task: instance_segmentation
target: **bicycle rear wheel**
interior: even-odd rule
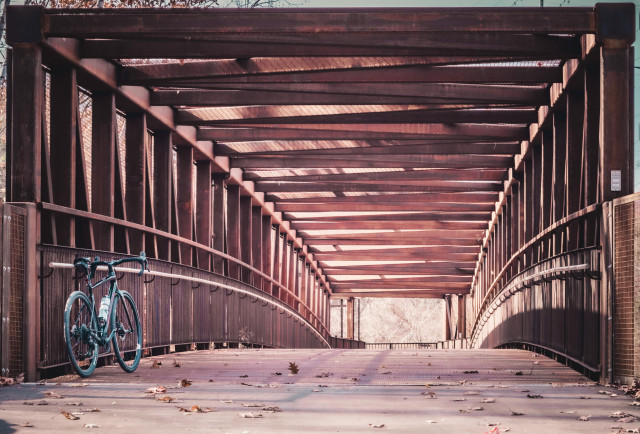
[[[64,336],[68,355],[72,365],[75,370],[81,377],[85,378],[90,376],[96,368],[98,357],[98,344],[90,333],[97,331],[96,322],[89,299],[83,292],[75,291],[69,297],[67,301],[64,313]]]
[[[135,303],[131,295],[125,291],[121,291],[114,299],[114,304],[111,315],[111,322],[115,333],[112,341],[114,352],[118,362],[124,371],[130,373],[135,371],[139,363],[141,355],[142,331]]]

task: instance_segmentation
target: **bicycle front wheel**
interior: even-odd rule
[[[112,341],[114,352],[118,362],[124,371],[131,373],[135,371],[139,363],[141,355],[142,331],[138,314],[135,303],[131,295],[125,291],[121,291],[114,299],[114,304],[111,315],[111,322],[115,333]]]
[[[88,297],[82,291],[75,291],[69,297],[67,301],[64,313],[64,336],[68,355],[72,365],[75,370],[81,377],[85,378],[90,376],[96,368],[98,357],[98,344],[92,334],[97,330],[95,317]]]

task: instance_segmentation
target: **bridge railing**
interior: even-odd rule
[[[476,277],[473,289],[472,308],[474,320],[468,334],[471,348],[491,348],[513,345],[526,345],[539,348],[561,359],[595,378],[603,374],[603,358],[606,352],[601,334],[604,320],[607,316],[607,294],[601,290],[602,266],[602,246],[601,234],[602,205],[592,205],[556,222],[531,239],[505,261],[502,253],[489,252],[482,263],[481,271]]]
[[[259,278],[275,290],[269,292],[240,280],[195,267],[150,257],[150,269],[159,276],[135,276],[128,273],[119,274],[119,285],[131,293],[139,308],[143,330],[143,347],[148,353],[166,352],[173,348],[206,348],[216,344],[276,347],[328,347],[330,337],[322,319],[292,290],[254,267],[225,253],[169,233],[117,219],[48,204],[8,203],[3,205],[3,223],[0,232],[3,236],[1,286],[3,327],[0,336],[3,375],[17,375],[26,371],[30,379],[39,378],[39,371],[67,364],[64,342],[61,331],[65,302],[70,292],[84,288],[84,282],[76,277],[73,268],[64,268],[62,264],[71,264],[76,256],[110,258],[124,257],[125,253],[104,252],[93,249],[36,243],[39,234],[37,222],[59,214],[76,219],[76,227],[91,228],[93,222],[107,223],[125,231],[141,231],[158,239],[166,239],[209,252],[250,271],[253,283]]]

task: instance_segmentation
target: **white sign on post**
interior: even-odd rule
[[[611,173],[611,191],[621,191],[622,189],[621,170],[612,170]]]

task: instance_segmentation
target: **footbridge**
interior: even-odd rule
[[[360,348],[365,344],[353,339],[353,299],[361,297],[424,297],[442,299],[446,310],[446,348],[492,349],[507,347],[543,352],[593,378],[606,382],[627,381],[640,374],[636,347],[640,257],[640,195],[633,195],[633,70],[636,10],[632,4],[599,4],[592,8],[428,9],[47,9],[37,6],[10,6],[7,11],[7,201],[2,207],[2,332],[0,336],[2,375],[25,374],[32,381],[67,365],[61,318],[67,296],[82,284],[68,266],[76,256],[118,258],[146,251],[153,273],[142,277],[119,272],[120,284],[134,296],[142,317],[144,350],[156,356],[169,348],[208,349],[222,342],[280,348]],[[334,339],[328,331],[330,299],[347,299],[348,339]]]

